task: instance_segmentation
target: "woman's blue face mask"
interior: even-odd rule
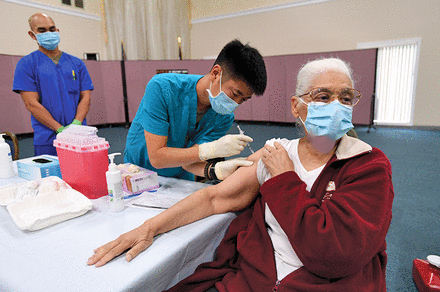
[[[325,136],[331,140],[336,141],[346,134],[350,129],[354,128],[352,121],[352,108],[353,107],[341,104],[338,100],[328,103],[314,102],[307,103],[300,98],[299,100],[308,106],[308,113],[305,121],[302,121],[309,135],[316,137]]]
[[[218,95],[214,97],[211,92],[211,87],[212,83],[211,81],[210,87],[207,91],[209,95],[209,99],[213,110],[221,115],[229,115],[233,113],[234,111],[238,106],[238,104],[233,100],[226,95],[221,89],[221,81],[222,75],[220,75],[220,91]]]

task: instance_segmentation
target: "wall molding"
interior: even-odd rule
[[[101,17],[91,13],[75,11],[69,9],[58,7],[52,5],[40,3],[29,0],[0,0],[1,1],[25,6],[44,10],[51,11],[55,12],[69,15],[88,19],[97,21],[101,21]]]
[[[380,48],[394,46],[410,45],[417,44],[420,49],[421,43],[421,38],[409,38],[405,39],[401,39],[389,40],[374,42],[362,43],[358,43],[357,45],[357,49],[361,49]]]
[[[230,18],[238,17],[255,14],[260,13],[270,12],[283,9],[287,9],[295,7],[308,5],[317,4],[325,2],[336,1],[334,0],[302,0],[289,3],[274,5],[257,8],[251,9],[246,10],[233,13],[219,15],[207,17],[196,18],[191,20],[191,24],[196,24],[200,23],[220,20]]]

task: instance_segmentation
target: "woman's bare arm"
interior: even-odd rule
[[[243,209],[250,205],[258,194],[259,184],[256,175],[257,162],[261,155],[261,150],[247,158],[255,162],[252,166],[240,168],[230,176],[220,183],[197,191],[165,211],[147,220],[140,226],[120,236],[114,240],[94,250],[95,254],[86,262],[90,265],[102,266],[115,257],[129,249],[125,257],[129,261],[152,244],[154,236],[158,235],[181,226],[188,224],[215,214],[225,213],[231,211],[235,211]]]

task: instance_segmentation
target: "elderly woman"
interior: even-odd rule
[[[219,184],[198,191],[166,211],[148,220],[144,224],[96,250],[88,263],[101,266],[117,255],[130,248],[125,257],[129,260],[152,244],[153,236],[213,214],[246,209],[231,224],[228,232],[217,250],[215,261],[199,266],[195,273],[168,291],[205,291],[211,289],[225,291],[386,291],[385,270],[387,260],[385,238],[390,224],[393,193],[390,162],[381,151],[357,139],[345,135],[353,127],[351,123],[352,109],[361,97],[360,91],[354,90],[351,70],[347,64],[339,59],[329,58],[310,62],[301,68],[298,75],[296,94],[292,99],[291,106],[292,114],[300,121],[305,131],[305,137],[296,140],[278,139],[269,140],[264,148],[247,158],[255,162],[251,167],[242,167]]]

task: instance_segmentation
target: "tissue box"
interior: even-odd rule
[[[50,176],[56,176],[62,179],[61,172],[58,157],[50,155],[42,155],[38,156],[17,160],[17,165],[18,175],[23,178],[29,180],[34,180],[39,179]]]
[[[125,198],[138,195],[146,191],[151,191],[156,190],[159,186],[158,178],[157,173],[135,165],[128,163],[123,164],[119,164],[118,167],[122,174],[123,190],[126,194],[125,193]]]

